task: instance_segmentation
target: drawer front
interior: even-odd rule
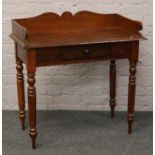
[[[112,46],[111,54],[111,58],[118,59],[125,58],[129,58],[130,56],[130,54],[132,50],[132,42],[124,42],[120,43],[113,43]]]
[[[59,59],[62,60],[79,60],[86,59],[101,58],[105,58],[109,56],[110,52],[110,48],[109,44],[106,44],[102,45],[83,45],[79,46],[65,47],[60,48],[59,53]]]
[[[36,55],[37,57],[37,66],[44,66],[58,64],[65,64],[82,62],[86,61],[97,60],[106,59],[110,57],[110,48],[111,48],[110,44],[95,44],[93,45],[85,45],[60,47],[42,48],[37,49]]]

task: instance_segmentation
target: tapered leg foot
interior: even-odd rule
[[[110,76],[109,74],[110,78],[110,98],[109,103],[110,101],[109,105],[110,103],[111,113],[111,118],[114,118],[114,111],[116,104],[115,95],[116,97],[116,69],[115,60],[111,60],[110,63]]]
[[[110,108],[111,108],[111,118],[114,118],[114,109],[115,109],[115,106],[116,104],[115,104],[115,101],[114,102],[113,101],[110,101]],[[113,103],[112,103],[113,102]]]
[[[26,112],[25,111],[21,111],[19,112],[19,116],[21,123],[21,129],[24,130],[25,130],[25,124]]]
[[[128,115],[128,134],[131,134],[132,132],[132,125],[134,120],[134,116],[132,115]]]
[[[25,123],[23,123],[21,129],[24,130],[25,130]]]
[[[30,129],[30,135],[32,143],[32,149],[35,149],[36,147],[36,135],[37,137],[36,129]]]
[[[132,121],[130,121],[132,120],[128,121],[128,134],[131,134],[132,132]]]

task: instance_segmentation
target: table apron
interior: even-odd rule
[[[36,53],[36,67],[45,66],[55,65],[68,64],[80,63],[87,62],[97,61],[106,60],[125,59],[130,57],[130,54],[132,50],[132,42],[124,42],[116,43],[118,42],[114,43],[111,43],[84,45],[71,46],[57,47],[39,48],[35,49]],[[27,56],[28,54],[28,50],[23,49],[18,45],[18,56],[26,65],[28,62]]]

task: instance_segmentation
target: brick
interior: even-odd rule
[[[74,71],[75,69],[74,74],[80,76],[88,75],[89,71],[90,73],[90,68],[91,68],[93,64],[91,63],[84,63],[82,64],[78,64],[74,65]]]
[[[96,105],[94,106],[99,105],[105,105],[106,103],[109,99],[107,96],[83,96],[82,99],[81,103],[82,101],[82,105],[89,105],[87,106],[92,105]]]
[[[108,78],[104,75],[100,76],[90,76],[87,75],[80,77],[78,83],[78,85],[82,86],[80,85],[84,86],[82,85],[88,85],[101,86],[108,87],[108,85],[109,81],[105,78]]]
[[[62,67],[61,74],[62,75],[73,75],[74,73],[74,65],[65,65]]]
[[[42,108],[45,107],[47,107],[44,109],[47,109],[48,105],[51,104],[52,104],[52,96],[46,95],[37,95],[38,99],[37,97],[37,105],[38,107],[38,103]]]
[[[52,104],[59,105],[63,105],[61,104],[67,105],[71,105],[80,104],[81,99],[80,96],[76,95],[61,95],[59,96],[53,96],[52,103]]]
[[[88,96],[86,95],[91,96],[100,96],[106,93],[107,93],[107,89],[101,86],[76,86],[75,89],[75,93],[79,95],[85,95]]]
[[[60,88],[61,94],[64,95],[71,95],[76,94],[75,87],[73,86],[68,86],[66,87],[65,85],[61,85]]]
[[[79,79],[79,77],[77,76],[56,76],[53,78],[54,84],[66,85],[66,86],[70,85],[68,86],[73,86],[77,84]]]

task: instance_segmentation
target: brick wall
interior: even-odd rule
[[[149,39],[140,43],[140,57],[137,69],[137,88],[136,105],[135,109],[144,111],[147,110],[152,110],[152,63],[152,0],[132,0],[128,1],[122,0],[71,0],[38,0],[40,1],[32,0],[3,0],[3,109],[17,109],[16,76],[13,41],[8,37],[11,32],[11,19],[27,17],[37,15],[47,11],[52,11],[60,14],[65,11],[70,11],[74,13],[81,10],[88,10],[101,13],[119,13],[133,19],[143,21],[144,27],[142,33]],[[109,64],[108,60],[103,62],[100,62],[59,66],[53,66],[44,68],[38,68],[36,76],[37,96],[37,109],[69,109],[92,110],[109,110],[109,90],[108,86]],[[127,60],[121,60],[117,62],[117,104],[116,110],[126,110],[127,106],[128,62]],[[26,74],[25,76],[25,82],[26,80]]]

